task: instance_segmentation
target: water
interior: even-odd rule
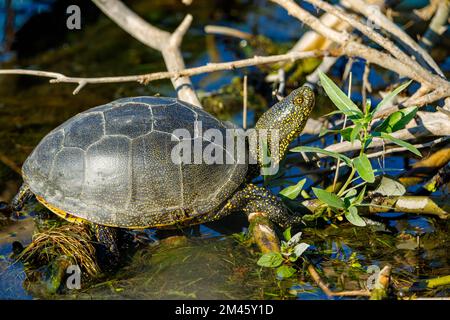
[[[218,222],[202,226],[195,232],[189,231],[188,239],[171,245],[151,230],[142,236],[148,240],[137,250],[130,253],[129,261],[118,273],[89,284],[84,284],[82,290],[62,292],[56,295],[49,295],[40,281],[32,281],[32,276],[27,268],[10,258],[14,240],[27,245],[37,227],[33,217],[35,212],[43,209],[33,201],[26,211],[30,215],[16,222],[6,223],[0,219],[0,299],[55,299],[165,299],[183,298],[188,299],[210,298],[239,299],[322,299],[327,298],[302,269],[291,279],[280,281],[271,270],[256,266],[259,252],[237,240],[236,236],[248,226],[243,216],[230,217]],[[317,267],[333,290],[354,290],[363,287],[370,275],[366,272],[369,265],[392,265],[396,290],[407,292],[412,283],[419,279],[450,274],[448,223],[421,216],[380,215],[379,220],[386,222],[387,229],[378,230],[374,227],[358,228],[342,223],[338,229],[322,223],[315,228],[303,228],[303,240],[313,246],[307,256]],[[155,82],[148,86],[129,84],[87,86],[77,96],[72,96],[73,85],[50,85],[46,80],[21,77],[0,77],[0,154],[19,166],[44,135],[70,117],[83,110],[124,96],[160,94],[174,96],[170,81]],[[149,21],[167,30],[174,30],[185,13],[192,13],[195,19],[183,45],[187,66],[198,66],[213,60],[227,61],[244,56],[238,41],[218,37],[207,43],[202,30],[205,24],[226,25],[250,32],[254,30],[288,47],[305,31],[298,22],[283,10],[264,1],[227,3],[194,2],[193,6],[185,7],[178,1],[176,7],[164,6],[159,2],[138,1],[135,6]],[[23,58],[11,54],[2,67],[25,66],[62,72],[71,75],[109,75],[130,74],[164,70],[161,56],[128,36],[107,19],[83,9],[92,16],[81,32],[69,33],[54,47]],[[21,181],[20,176],[4,164],[0,162],[0,201],[10,201]],[[236,74],[229,72],[193,76],[194,87],[206,91],[213,91],[230,82]],[[41,10],[50,10],[50,1],[13,1],[19,13],[15,28],[21,27],[29,17]],[[404,170],[403,157],[388,157],[384,165],[390,169]],[[378,70],[370,75],[375,88],[384,84],[390,76]],[[359,76],[362,70],[361,63],[355,63],[353,68],[355,89],[359,84]],[[419,292],[424,296],[449,295],[448,289]],[[342,58],[331,73],[340,76],[346,61]],[[242,121],[240,107],[233,111],[232,121],[240,125]],[[259,73],[255,67],[247,71],[250,81],[257,82]],[[52,35],[42,34],[42,39],[28,39],[31,43],[45,40]],[[0,28],[4,27],[4,14],[0,9]],[[300,173],[304,168],[294,168],[288,174]],[[326,104],[318,108],[322,114],[327,113]],[[357,89],[352,98],[360,98]],[[282,187],[272,187],[275,193]],[[33,26],[39,32],[39,24]],[[417,235],[421,241],[417,247]],[[373,161],[374,168],[380,166]],[[168,14],[177,11],[178,15]],[[252,110],[250,120],[255,114]]]

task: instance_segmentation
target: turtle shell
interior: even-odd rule
[[[202,159],[194,163],[177,163],[171,159],[176,146],[183,142],[201,146],[203,150],[214,143],[195,129],[200,123],[203,132],[209,129],[217,129],[225,136],[230,124],[222,122],[200,108],[174,98],[152,97],[133,97],[119,100],[90,109],[73,117],[49,133],[38,145],[27,159],[22,168],[24,179],[34,194],[43,199],[48,206],[97,224],[128,228],[139,228],[170,225],[214,212],[244,182],[247,171],[247,164],[205,163]],[[174,134],[175,129],[183,129],[190,134],[182,137]],[[216,149],[225,154],[228,150],[215,143]]]

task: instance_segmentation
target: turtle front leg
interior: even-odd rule
[[[14,212],[18,213],[17,212],[21,211],[25,203],[34,196],[34,195],[27,184],[23,183],[20,188],[18,192],[15,196],[11,202],[11,208]]]
[[[119,234],[119,229],[117,228],[109,227],[96,224],[93,224],[93,228],[96,241],[96,255],[100,266],[103,270],[108,271],[114,271],[118,267],[120,259],[120,255],[118,242]]]
[[[250,231],[254,240],[262,252],[280,251],[279,240],[274,230],[273,222],[284,228],[302,222],[301,217],[290,215],[286,207],[279,198],[275,196],[268,190],[262,187],[259,187],[253,184],[247,184],[232,197],[225,206],[223,210],[228,210],[232,211],[241,210],[247,214],[250,224]]]

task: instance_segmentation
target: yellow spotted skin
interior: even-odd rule
[[[289,145],[294,139],[300,135],[309,117],[314,106],[315,100],[314,93],[312,89],[306,86],[303,86],[293,91],[285,98],[263,114],[256,124],[255,129],[268,129],[268,146],[270,149],[271,141],[270,130],[278,130],[279,138],[279,145],[278,150],[270,150],[272,159],[277,163],[283,158]],[[260,157],[257,157],[260,163]]]

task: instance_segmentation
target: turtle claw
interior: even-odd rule
[[[269,220],[265,214],[259,212],[255,212],[248,215],[248,219],[250,223],[249,230],[253,240],[259,248],[262,253],[275,252],[280,252],[280,241],[274,230],[272,222]]]

